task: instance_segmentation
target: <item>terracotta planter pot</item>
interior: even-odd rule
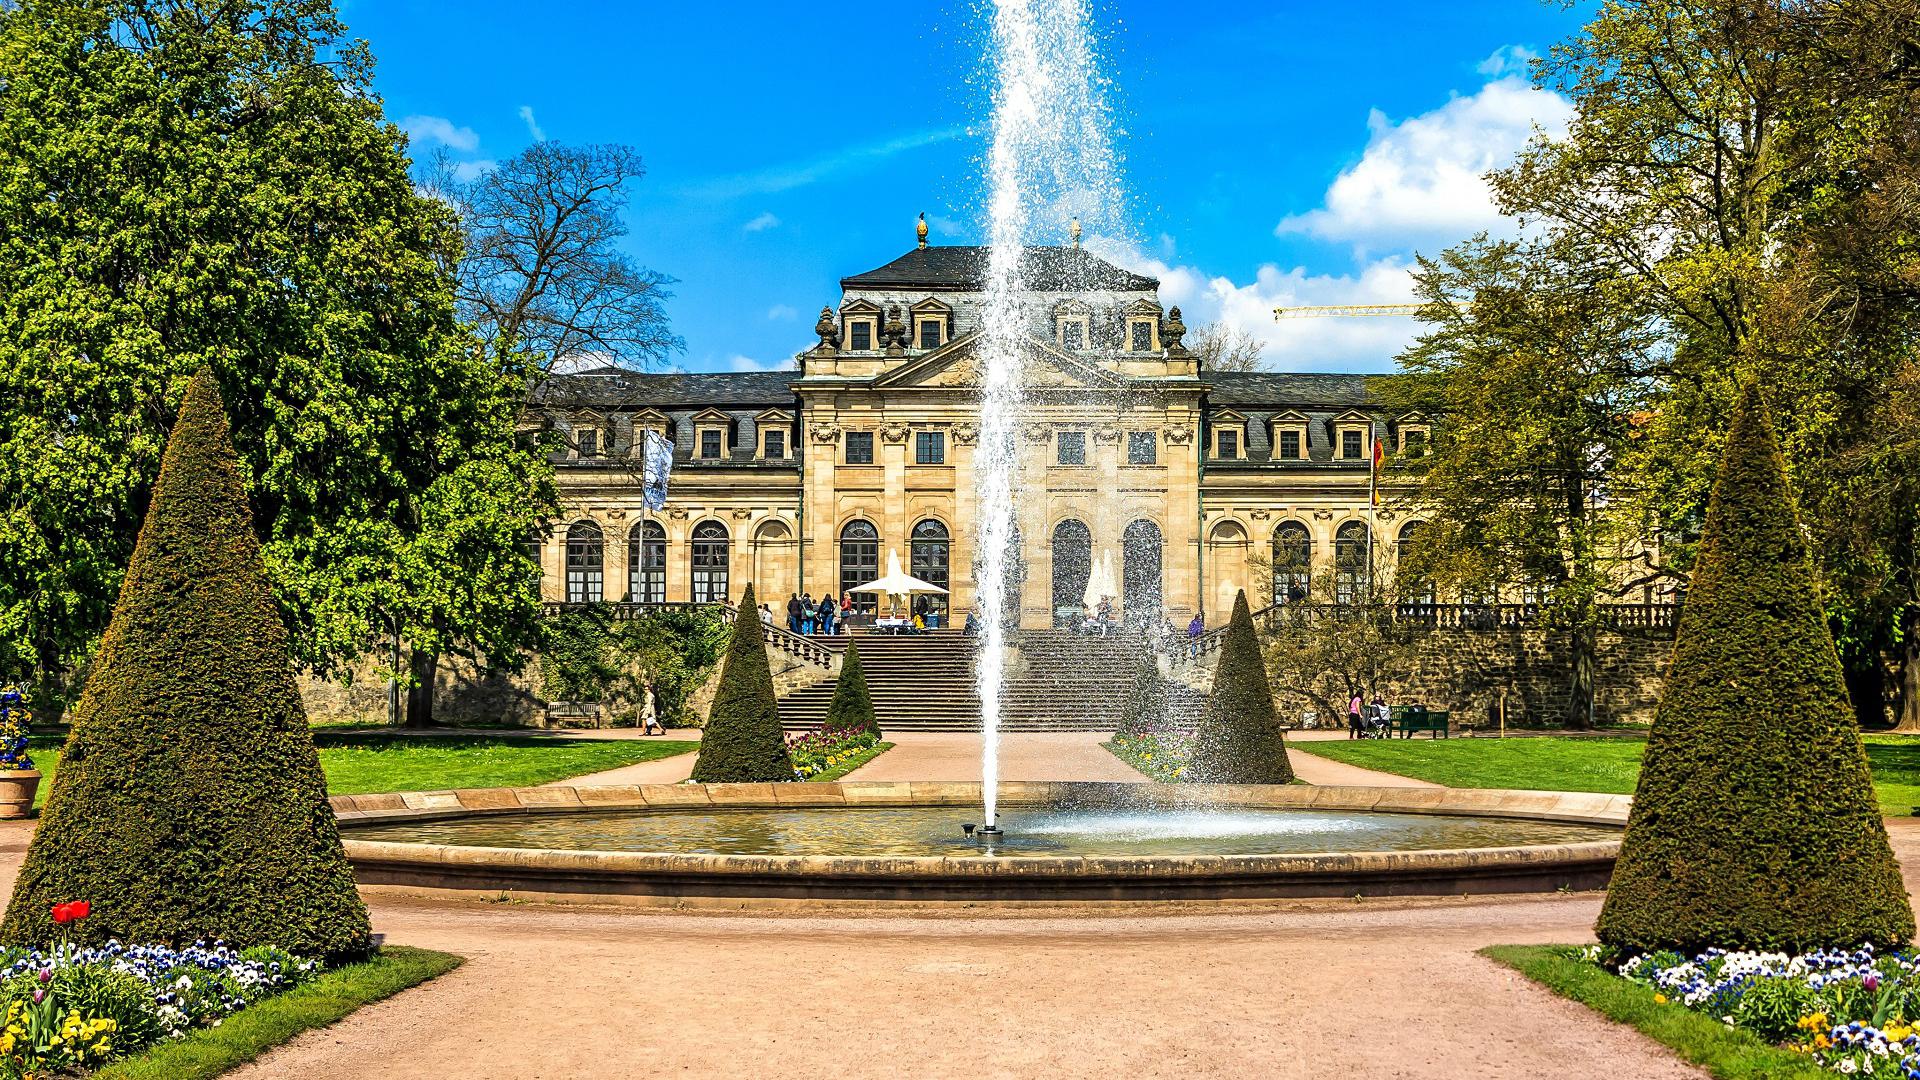
[[[42,775],[38,770],[0,770],[0,820],[25,818],[32,815],[35,797]]]

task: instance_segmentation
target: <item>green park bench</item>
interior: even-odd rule
[[[1395,730],[1401,738],[1410,738],[1417,732],[1429,732],[1435,738],[1450,738],[1450,712],[1443,710],[1430,710],[1420,707],[1395,707],[1391,714]]]

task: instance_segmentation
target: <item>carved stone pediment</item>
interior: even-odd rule
[[[735,520],[742,521],[749,520],[752,516],[754,512],[750,509],[741,508],[732,510],[731,515]]]
[[[675,506],[668,509],[667,514],[672,520],[683,521],[690,517],[690,512],[687,508]]]
[[[1053,432],[1049,425],[1035,423],[1027,425],[1023,431],[1029,442],[1042,443],[1051,440]]]

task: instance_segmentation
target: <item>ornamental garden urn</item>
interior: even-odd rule
[[[17,819],[31,816],[42,774],[36,769],[28,751],[28,729],[30,714],[25,690],[17,686],[0,686],[0,819]]]

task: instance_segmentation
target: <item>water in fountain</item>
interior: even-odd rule
[[[980,439],[976,471],[978,570],[976,594],[982,625],[977,675],[982,706],[984,811],[987,826],[995,825],[999,738],[1009,619],[1019,615],[1006,610],[1016,551],[1019,456],[1015,436],[1022,409],[1026,344],[1035,316],[1023,273],[1037,226],[1056,239],[1068,218],[1098,227],[1114,225],[1120,205],[1109,132],[1112,128],[1102,89],[1086,0],[992,0],[988,18],[992,126],[986,164],[989,251],[985,292]]]

